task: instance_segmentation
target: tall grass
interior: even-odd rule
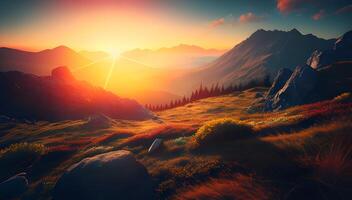
[[[314,173],[313,177],[317,180],[325,184],[330,185],[338,185],[347,183],[352,184],[352,136],[346,137],[347,136],[337,139],[335,139],[329,147],[325,151],[323,150],[316,155],[310,162],[314,169]]]
[[[243,175],[239,175],[228,179],[213,179],[203,184],[196,186],[191,187],[187,190],[178,194],[175,198],[177,200],[265,200],[272,199],[272,193],[263,186],[257,183],[252,176]]]

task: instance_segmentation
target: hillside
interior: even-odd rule
[[[43,77],[16,71],[4,72],[0,72],[0,89],[2,93],[0,97],[0,114],[13,118],[31,120],[38,120],[57,121],[71,119],[80,119],[102,114],[112,118],[127,119],[133,119],[137,120],[150,118],[151,114],[139,104],[136,101],[119,97],[112,93],[83,81],[76,80],[67,67],[58,67],[53,70],[50,76]]]
[[[49,200],[57,180],[67,168],[78,161],[95,155],[122,149],[131,151],[135,156],[147,169],[154,182],[154,192],[157,199],[202,199],[201,195],[211,199],[228,194],[234,195],[248,195],[257,199],[318,199],[327,194],[330,200],[336,195],[347,197],[350,191],[342,189],[351,186],[349,182],[343,181],[351,176],[339,167],[345,163],[340,163],[332,167],[328,163],[331,156],[339,156],[339,149],[327,150],[335,144],[340,144],[339,148],[344,148],[345,143],[337,143],[351,140],[348,134],[351,130],[351,94],[344,94],[331,100],[318,103],[295,107],[277,112],[269,113],[249,114],[245,111],[252,103],[266,92],[267,88],[254,88],[249,90],[224,96],[205,99],[177,108],[157,113],[158,117],[152,120],[140,121],[112,120],[107,128],[86,128],[87,120],[63,121],[57,123],[39,122],[32,124],[9,122],[1,125],[0,147],[3,149],[11,144],[26,141],[32,144],[43,144],[47,151],[41,158],[31,162],[31,167],[19,166],[11,169],[13,174],[25,170],[30,178],[30,189],[23,195],[27,198],[32,199],[41,198]],[[240,122],[253,128],[248,135],[233,137],[224,141],[216,134],[222,131],[237,135],[237,125],[232,125]],[[196,139],[203,126],[220,128],[208,134],[214,134],[214,138],[204,146],[197,146]],[[155,138],[164,138],[163,146],[156,153],[148,153],[148,149]],[[5,164],[0,177],[2,181],[8,172],[6,160],[0,159]],[[220,129],[222,123],[230,123],[228,129]],[[322,193],[319,187],[327,187],[328,193]],[[314,160],[321,151],[328,154],[320,154],[319,160]],[[322,185],[320,181],[325,181],[330,185]],[[305,192],[308,188],[310,192],[308,196]]]

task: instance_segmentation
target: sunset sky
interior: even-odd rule
[[[33,0],[20,1],[16,0],[9,0],[0,2],[0,46],[14,47],[30,50],[39,50],[47,48],[52,48],[59,45],[65,45],[78,50],[102,50],[112,52],[120,52],[135,48],[155,48],[175,46],[181,43],[198,45],[207,48],[216,48],[223,49],[230,48],[247,37],[258,28],[288,30],[296,28],[303,33],[312,33],[320,37],[327,38],[337,37],[352,28],[352,1],[334,0],[259,0],[255,1],[239,0],[235,1],[189,0],[168,0],[138,1],[134,0],[122,1],[117,0],[113,1],[100,0],[86,1],[81,0],[71,1],[67,0],[57,1],[49,0],[45,1]]]

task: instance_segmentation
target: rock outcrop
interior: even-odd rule
[[[278,77],[282,77],[282,73],[278,74],[277,78],[266,96],[259,101],[253,103],[249,110],[250,112],[267,111],[283,109],[292,106],[310,103],[323,100],[331,99],[341,94],[341,93],[352,92],[352,62],[345,61],[347,62],[338,62],[318,69],[314,69],[307,65],[297,67],[290,77],[278,91],[277,89],[284,79],[283,77],[281,82]]]
[[[106,153],[87,158],[72,166],[64,173],[55,186],[53,194],[54,200],[73,200],[80,199],[93,200],[100,199],[109,200],[124,199],[135,200],[144,199],[146,200],[153,199],[152,181],[145,167],[135,159],[131,152],[123,150]]]
[[[272,109],[281,109],[286,108],[292,106],[299,105],[306,102],[310,102],[311,95],[317,84],[318,78],[316,71],[306,64],[302,66],[298,66],[292,74],[285,84],[275,95],[272,100]]]
[[[272,97],[284,86],[286,82],[290,77],[292,75],[292,71],[290,69],[286,68],[281,68],[283,69],[280,69],[276,77],[275,78],[273,83],[266,95],[267,98],[271,98]]]
[[[8,179],[1,183],[0,184],[0,199],[10,199],[18,197],[26,191],[28,187],[28,181],[26,177],[26,173],[20,173]]]
[[[87,121],[84,125],[84,127],[91,128],[106,128],[110,127],[113,123],[112,124],[112,119],[111,119],[105,115],[101,114],[96,114],[98,115],[93,115],[88,117]]]
[[[332,48],[324,51],[321,51],[317,50],[312,53],[311,57],[307,60],[307,64],[311,66],[312,68],[316,69],[332,64],[336,62],[345,61],[352,61],[352,31],[349,31],[342,36],[337,40]]]

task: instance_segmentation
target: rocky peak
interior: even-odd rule
[[[312,68],[317,69],[332,64],[336,62],[345,61],[351,61],[352,59],[352,31],[349,31],[342,36],[337,40],[332,48],[324,50],[325,51],[317,51],[317,50],[312,53],[310,57],[307,61],[307,64],[311,66]]]
[[[295,28],[293,28],[293,29],[289,31],[289,33],[297,35],[302,35],[301,32],[300,32]]]
[[[352,30],[347,32],[339,38],[338,39],[335,44],[334,46],[334,50],[341,51],[352,51],[351,49],[352,45]]]

